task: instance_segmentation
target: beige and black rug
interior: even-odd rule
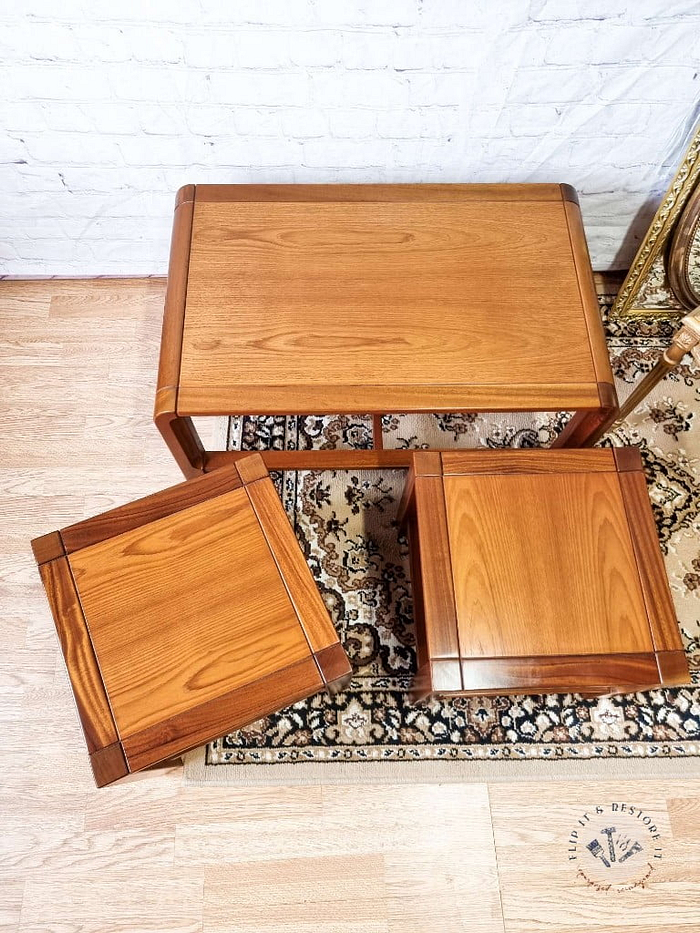
[[[407,692],[416,660],[406,542],[399,535],[395,517],[405,475],[401,471],[365,472],[290,472],[277,477],[279,491],[315,578],[353,664],[354,676],[347,690],[334,696],[319,695],[220,739],[187,757],[186,774],[189,780],[234,783],[289,783],[325,781],[439,781],[605,775],[641,776],[664,773],[700,773],[700,673],[695,686],[593,700],[573,695],[475,697],[410,704]],[[699,429],[700,373],[688,362],[667,378],[632,417],[602,443],[639,445],[646,466],[655,515],[690,664],[700,670],[700,433]],[[440,416],[391,415],[383,419],[385,447],[545,447],[560,430],[567,415],[526,416],[453,414]],[[370,417],[281,417],[231,418],[228,443],[234,449],[365,447],[370,445]],[[622,399],[653,363],[675,329],[671,321],[606,322],[614,370]]]

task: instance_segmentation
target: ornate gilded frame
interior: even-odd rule
[[[612,310],[613,316],[648,316],[662,313],[682,316],[685,312],[679,301],[676,308],[668,304],[658,307],[640,306],[640,291],[656,262],[663,259],[676,223],[683,209],[700,181],[700,125],[696,125],[692,138],[685,152],[679,168],[657,210],[646,236],[639,249],[614,303]]]
[[[694,282],[690,271],[693,264],[698,262],[698,249],[700,249],[700,182],[688,200],[676,225],[671,242],[667,263],[668,277],[672,290],[686,308],[693,309],[700,305],[700,290]]]

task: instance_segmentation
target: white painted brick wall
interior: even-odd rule
[[[11,274],[144,274],[165,272],[174,192],[189,182],[564,181],[578,188],[595,267],[625,267],[667,182],[700,97],[700,2],[696,0],[234,0],[228,3],[201,0],[26,0],[0,9],[2,211],[0,215],[0,271]]]

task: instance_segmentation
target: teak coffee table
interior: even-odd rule
[[[253,454],[238,463],[34,540],[32,545],[54,617],[87,744],[96,783],[101,786],[227,733],[327,687],[340,685],[350,672],[350,665],[260,455]]]
[[[375,450],[264,453],[268,468],[409,467],[410,451],[381,450],[381,414],[405,412],[502,411],[575,411],[555,445],[581,447],[593,443],[615,410],[617,403],[576,194],[569,185],[188,185],[179,191],[176,204],[155,409],[156,424],[187,477],[237,459],[238,452],[205,452],[191,417],[242,414],[373,414]]]
[[[419,667],[415,688],[416,699],[431,694],[585,693],[595,695],[690,683],[690,677],[660,550],[639,453],[635,447],[591,450],[473,450],[447,453],[417,452],[399,511],[409,533]]]

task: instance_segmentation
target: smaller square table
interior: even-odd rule
[[[253,454],[235,464],[34,540],[32,545],[54,617],[87,744],[96,783],[101,786],[232,731],[329,686],[338,686],[350,672],[349,664],[260,455]]]
[[[688,683],[690,677],[662,559],[638,449],[634,448],[581,450],[478,450],[449,453],[427,452],[416,453],[399,513],[409,534],[419,666],[415,687],[416,698],[437,694],[580,693],[597,695]]]

